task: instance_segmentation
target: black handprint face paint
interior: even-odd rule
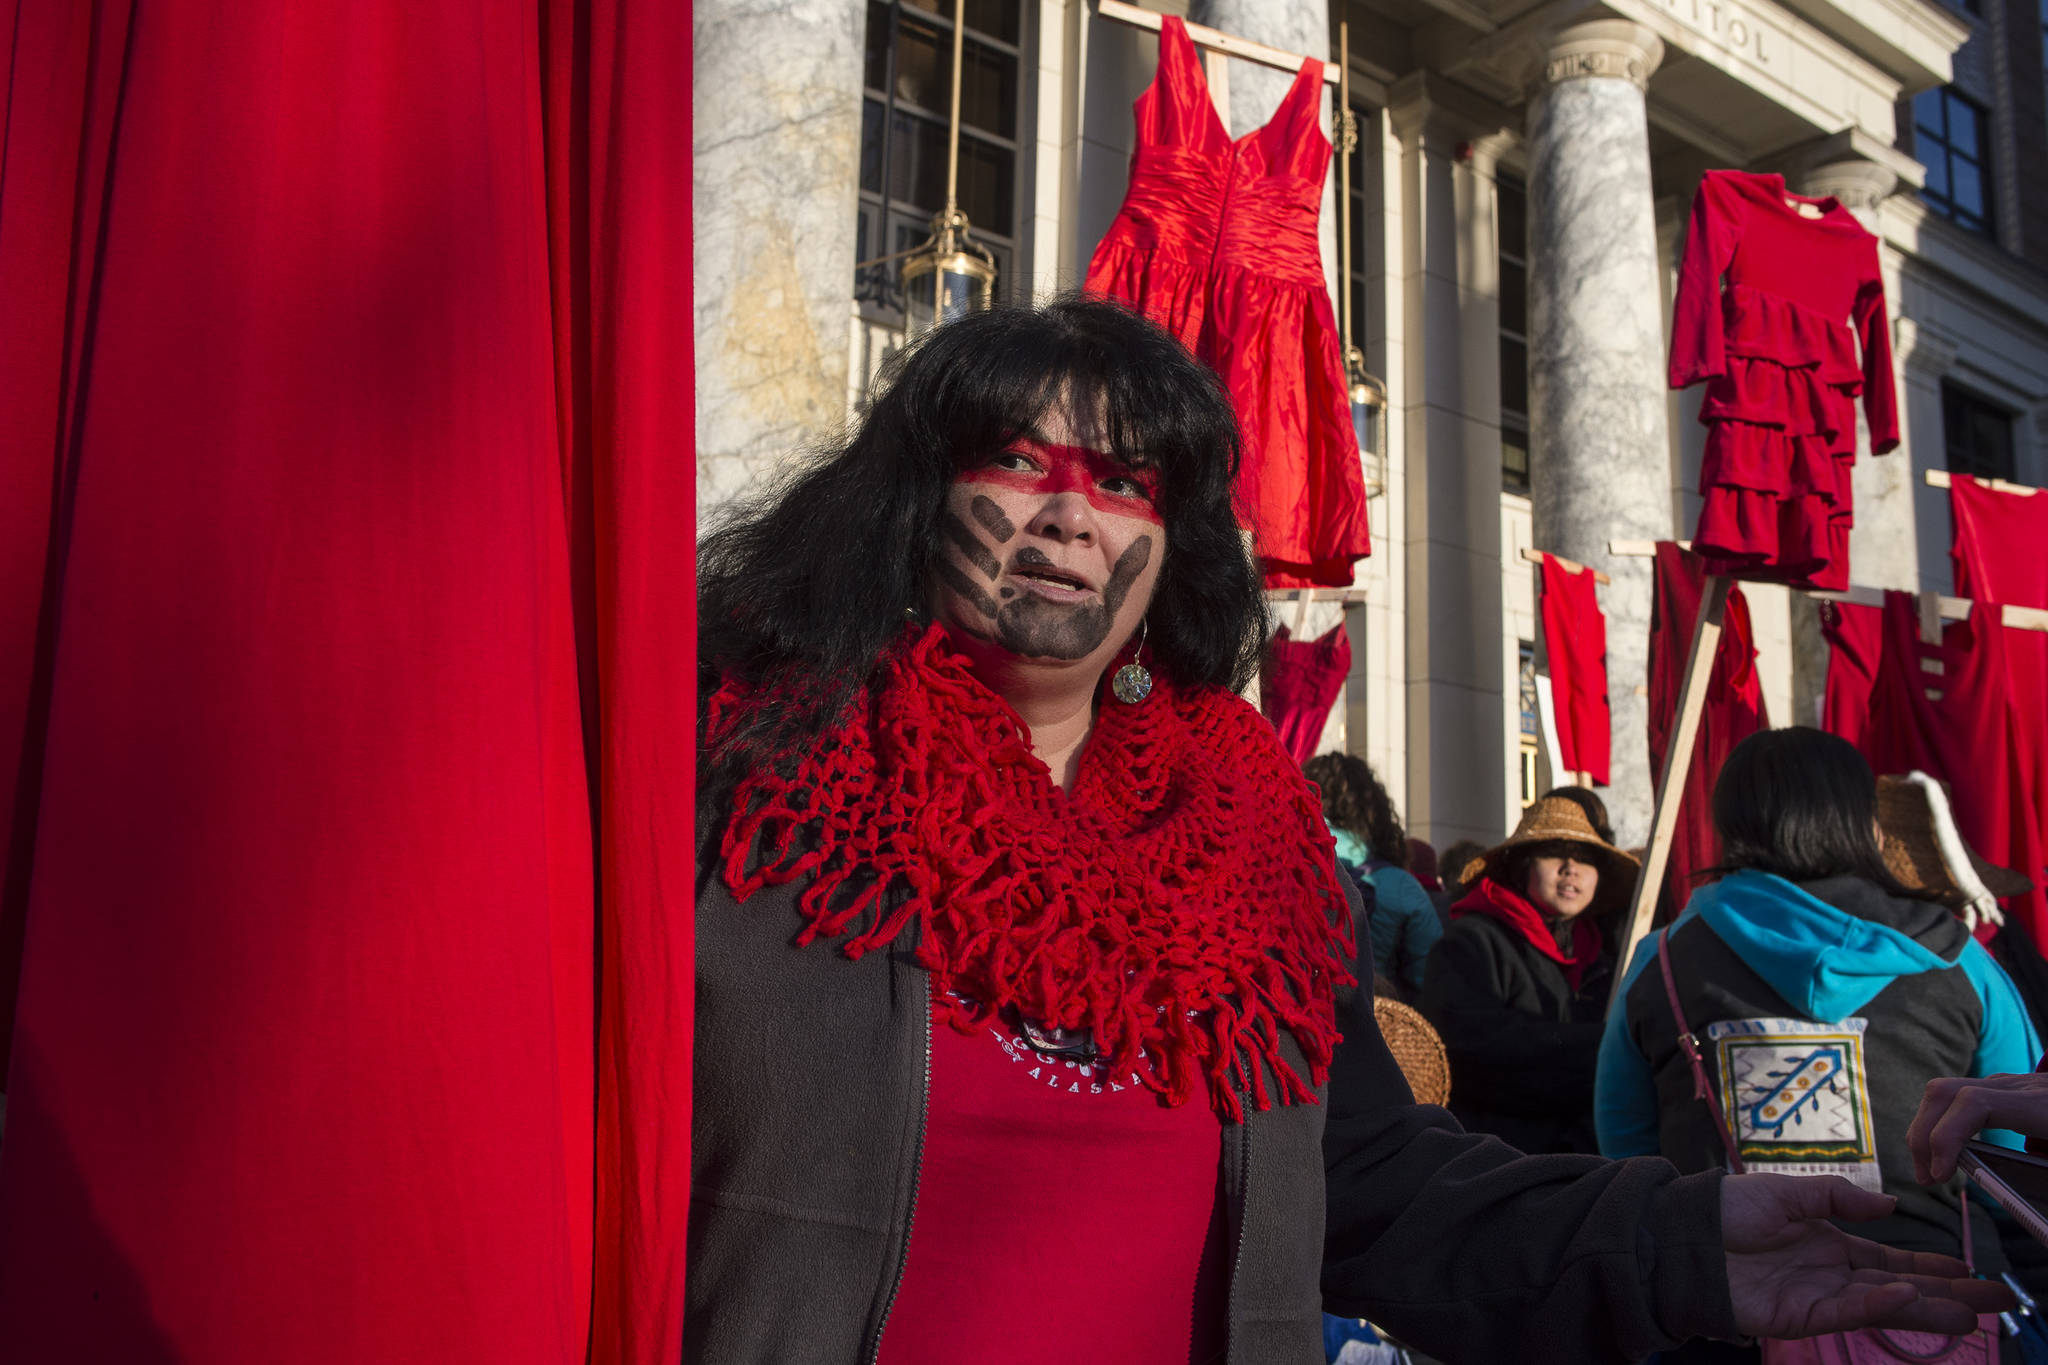
[[[954,629],[1026,658],[1077,663],[1099,655],[1103,664],[1133,631],[1148,605],[1164,548],[1152,477],[1086,447],[1022,440],[984,464],[959,474],[942,518],[934,611]]]

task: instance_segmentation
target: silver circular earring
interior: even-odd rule
[[[1112,677],[1111,690],[1118,700],[1129,705],[1137,705],[1147,700],[1152,693],[1154,684],[1152,674],[1140,661],[1149,626],[1149,617],[1141,621],[1141,632],[1139,644],[1131,662],[1119,668]]]

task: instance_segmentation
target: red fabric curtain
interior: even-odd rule
[[[1719,862],[1720,846],[1711,811],[1712,791],[1728,755],[1741,740],[1769,725],[1755,666],[1754,636],[1745,598],[1739,585],[1731,585],[1720,644],[1713,663],[1699,732],[1683,792],[1665,884],[1669,915],[1681,911],[1696,884],[1695,875]],[[1678,706],[1705,584],[1704,560],[1673,542],[1659,542],[1656,548],[1649,689],[1649,746],[1652,775],[1661,776],[1677,725]]]
[[[1598,786],[1610,783],[1611,721],[1607,682],[1605,619],[1597,600],[1596,581],[1590,571],[1572,572],[1547,553],[1541,563],[1542,587],[1541,608],[1547,660],[1555,698],[1556,726],[1563,765],[1573,773],[1585,772]]]
[[[1967,621],[1947,624],[1937,645],[1920,641],[1916,603],[1910,594],[1890,592],[1882,612],[1883,647],[1862,747],[1876,773],[1897,774],[1918,769],[1949,783],[1957,829],[1980,856],[2028,875],[2037,884],[2030,894],[2005,901],[2007,910],[2038,944],[2048,923],[2048,894],[2044,894],[2032,756],[2021,737],[2038,719],[2018,714],[2009,684],[2008,645],[2019,633],[1985,621],[1986,607],[1976,607]],[[1923,668],[1923,659],[1936,662],[1939,672]]]
[[[1273,723],[1285,748],[1299,764],[1314,756],[1335,700],[1351,668],[1352,647],[1343,621],[1314,641],[1295,641],[1286,625],[1279,627],[1261,670],[1260,702],[1262,711]]]
[[[1958,594],[1980,603],[2048,608],[2048,557],[2040,549],[2048,540],[2048,494],[2001,491],[1969,476],[1956,476],[1951,487],[1953,530],[1952,553]],[[2008,688],[2013,702],[2014,742],[2028,764],[2038,847],[2048,853],[2048,633],[2006,629],[2004,636]],[[2041,869],[2021,869],[2041,881]]]
[[[8,847],[0,930],[0,1016],[13,1022],[0,1174],[0,1335],[10,1359],[77,1362],[668,1361],[678,1353],[687,1168],[693,637],[687,9],[627,0],[242,7],[219,0],[6,0],[7,108],[0,174],[0,766]]]

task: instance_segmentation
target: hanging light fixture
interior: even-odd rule
[[[969,220],[957,203],[961,92],[964,51],[964,0],[954,0],[951,92],[945,208],[932,219],[932,237],[908,255],[902,268],[907,335],[913,337],[948,321],[991,306],[996,267],[992,254],[971,238]]]
[[[1368,496],[1384,491],[1387,390],[1385,384],[1367,370],[1363,351],[1353,340],[1350,279],[1351,203],[1349,188],[1350,159],[1359,144],[1357,121],[1348,99],[1348,21],[1339,24],[1340,53],[1338,134],[1340,233],[1340,328],[1343,338],[1344,362],[1353,427],[1359,448],[1366,461],[1365,478]]]

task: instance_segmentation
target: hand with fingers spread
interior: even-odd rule
[[[2022,1073],[1973,1078],[1937,1078],[1928,1083],[1919,1109],[1906,1134],[1915,1165],[1915,1178],[1924,1184],[1946,1181],[1953,1174],[1964,1143],[1985,1127],[2012,1129],[2028,1136],[2048,1136],[2048,1073]]]
[[[1791,1338],[1878,1326],[1957,1335],[1975,1329],[1978,1314],[2012,1308],[2012,1295],[2002,1284],[1970,1278],[1965,1264],[1950,1257],[1893,1249],[1845,1233],[1826,1219],[1865,1221],[1890,1213],[1896,1201],[1837,1178],[1753,1174],[1727,1177],[1721,1184],[1723,1233],[1731,1298],[1739,1331],[1748,1336]]]

